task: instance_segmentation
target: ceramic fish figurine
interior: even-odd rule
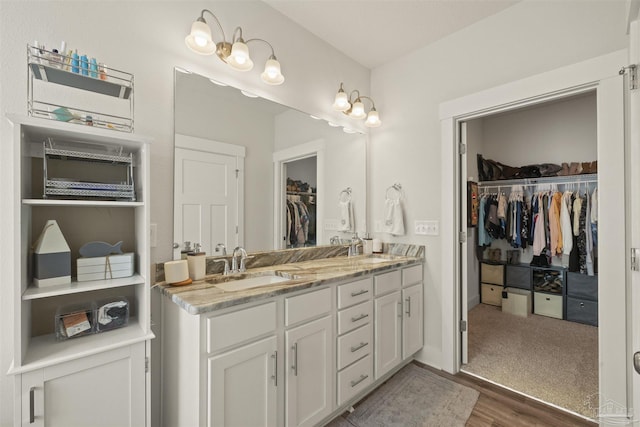
[[[123,254],[121,247],[123,242],[120,241],[113,245],[105,242],[97,241],[92,241],[94,242],[89,242],[82,246],[79,250],[81,257],[103,257],[112,254]]]

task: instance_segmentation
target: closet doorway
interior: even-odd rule
[[[317,242],[316,232],[317,228],[317,156],[312,156],[283,163],[283,170],[286,177],[286,190],[284,227],[285,233],[283,237],[285,248],[294,248],[316,246]]]
[[[452,283],[451,287],[443,287],[442,300],[443,355],[442,368],[448,372],[455,373],[463,369],[468,334],[467,295],[468,241],[465,237],[467,228],[467,176],[462,123],[485,116],[595,91],[597,107],[597,181],[599,190],[598,201],[598,275],[607,281],[598,290],[598,402],[590,403],[599,411],[598,419],[607,422],[621,422],[627,419],[627,410],[632,410],[628,403],[630,382],[627,375],[632,363],[627,347],[627,318],[631,310],[627,303],[626,261],[630,252],[626,237],[632,221],[625,211],[626,164],[625,157],[625,104],[627,76],[620,74],[619,64],[628,60],[626,51],[620,51],[500,86],[443,103],[440,107],[442,138],[442,202],[441,229],[444,236],[451,236],[442,240],[442,283]],[[530,363],[527,357],[522,363]]]
[[[597,102],[594,90],[477,118],[459,123],[466,147],[466,176],[460,178],[474,184],[467,187],[476,194],[466,197],[476,201],[468,206],[467,241],[467,276],[468,348],[462,369],[466,372],[505,386],[588,418],[596,418],[598,414],[598,356],[597,157]]]
[[[291,148],[275,152],[273,156],[274,164],[274,249],[281,249],[314,246],[322,243],[323,235],[322,231],[324,198],[324,166],[325,144],[323,140],[317,140],[295,146]]]

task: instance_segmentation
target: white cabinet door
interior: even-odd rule
[[[374,307],[375,327],[375,351],[374,355],[375,363],[375,378],[378,379],[391,369],[401,363],[401,339],[402,313],[401,292],[397,291],[386,296],[375,299]]]
[[[332,412],[332,407],[334,388],[334,353],[331,315],[292,329],[285,332],[286,358],[285,364],[286,380],[286,423],[287,427],[298,426],[313,426]]]
[[[277,413],[277,338],[274,336],[222,354],[209,359],[208,373],[207,426],[243,427],[252,426],[275,426]]]
[[[126,426],[137,427],[146,425],[145,382],[145,342],[29,372],[22,375],[22,426],[81,427],[86,426],[101,427]]]
[[[414,354],[423,347],[423,297],[422,284],[418,284],[402,290],[403,309],[402,334],[402,358],[406,359]]]

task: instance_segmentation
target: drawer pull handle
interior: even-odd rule
[[[546,301],[550,301],[550,297],[545,297]]]
[[[357,351],[368,345],[368,342],[361,342],[359,345],[351,347],[351,351],[352,353]]]
[[[405,299],[407,303],[407,309],[406,313],[408,317],[411,317],[411,297],[408,297]]]
[[[584,304],[582,301],[580,304],[581,309],[582,308],[584,308]]]
[[[271,356],[272,359],[274,359],[273,371],[273,375],[271,377],[272,380],[273,378],[274,386],[277,387],[277,351],[274,351],[274,352]]]
[[[351,381],[350,384],[352,388],[356,386],[362,382],[369,377],[367,376],[369,375],[364,374],[363,375],[362,374],[358,380]]]
[[[294,353],[293,362],[294,362],[291,368],[293,369],[295,377],[296,376],[298,375],[298,354],[297,343],[294,343],[292,347],[293,353]]]
[[[29,423],[32,424],[35,422],[34,403],[35,405],[35,387],[31,387],[29,391]]]
[[[365,294],[369,292],[367,289],[363,289],[361,290],[356,292],[352,292],[351,295],[351,297],[354,297]]]
[[[362,314],[358,316],[350,318],[352,322],[356,322],[363,319],[368,317],[369,315],[365,313]]]

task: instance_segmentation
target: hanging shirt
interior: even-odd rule
[[[563,253],[562,265],[567,268],[569,264],[569,255],[573,247],[573,236],[571,218],[571,192],[567,191],[562,195],[561,203],[560,218],[560,223],[563,241],[563,248],[562,255]]]
[[[552,256],[562,254],[563,244],[563,240],[560,221],[560,214],[562,194],[559,192],[555,192],[550,199],[551,199],[549,215],[550,235],[550,247]]]
[[[478,222],[478,246],[483,247],[491,245],[492,239],[488,233],[485,226],[486,219],[486,215],[487,203],[488,198],[485,194],[485,196],[481,197],[479,205]]]

